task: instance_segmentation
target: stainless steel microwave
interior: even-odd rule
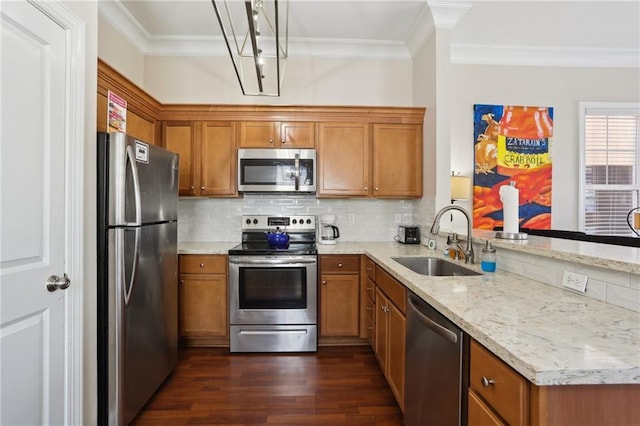
[[[238,150],[238,191],[242,192],[265,193],[316,193],[316,151],[312,149],[271,149],[249,148]]]

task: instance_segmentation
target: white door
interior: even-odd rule
[[[64,287],[69,268],[70,232],[75,226],[68,219],[70,179],[78,176],[69,173],[70,164],[68,152],[72,131],[69,127],[70,103],[69,89],[75,84],[69,82],[70,45],[67,30],[41,9],[41,5],[20,1],[2,1],[0,5],[1,98],[0,113],[0,355],[0,425],[58,425],[71,422],[69,389],[74,386],[69,360],[75,356],[70,344],[74,335],[69,326],[71,294],[71,290],[56,289],[55,285]],[[54,286],[47,289],[48,278]]]

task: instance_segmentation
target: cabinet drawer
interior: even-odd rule
[[[406,312],[406,290],[404,286],[380,267],[376,265],[376,270],[375,274],[376,278],[376,284],[399,309],[404,315]]]
[[[180,273],[205,274],[226,274],[227,262],[227,257],[224,255],[179,255],[179,267]]]
[[[320,265],[322,273],[338,273],[342,274],[347,273],[359,273],[360,269],[360,256],[356,255],[322,255],[320,258]]]
[[[364,258],[365,266],[366,273],[368,278],[374,282],[375,282],[375,263],[369,258],[365,256]]]
[[[514,426],[527,424],[528,400],[528,384],[525,378],[520,375],[477,342],[472,340],[470,354],[470,386],[472,390],[491,406],[495,412],[509,424]]]

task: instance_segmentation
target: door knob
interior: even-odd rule
[[[55,291],[59,289],[64,290],[70,286],[70,280],[65,272],[62,277],[56,276],[58,275],[53,275],[49,276],[46,282],[47,286],[47,290],[51,292]]]

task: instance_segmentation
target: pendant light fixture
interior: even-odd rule
[[[288,0],[211,0],[214,9],[243,94],[247,96],[280,96],[282,79],[288,52]]]

